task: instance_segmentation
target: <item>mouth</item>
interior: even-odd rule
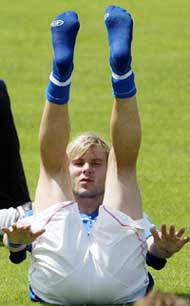
[[[88,178],[84,178],[80,180],[80,183],[90,183],[94,181],[93,179]]]

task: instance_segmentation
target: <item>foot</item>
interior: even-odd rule
[[[72,11],[67,11],[57,16],[54,20],[51,25],[52,39],[52,43],[54,52],[53,67],[53,75],[57,80],[62,82],[68,79],[71,75],[73,68],[73,62],[74,50],[76,38],[80,25],[77,14]]]
[[[131,47],[132,37],[133,25],[133,21],[131,16],[126,10],[116,6],[110,6],[106,9],[105,22],[107,28],[109,44],[110,48],[110,64],[113,72],[119,75],[122,75],[130,71],[131,67]]]

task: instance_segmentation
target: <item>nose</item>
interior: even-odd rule
[[[83,165],[82,172],[85,173],[91,173],[93,169],[91,165],[89,165],[91,164],[87,162]]]

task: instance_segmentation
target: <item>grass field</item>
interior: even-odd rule
[[[185,225],[190,233],[189,219],[190,213],[190,163],[189,159],[190,153],[190,107],[189,103],[190,91],[189,81],[190,61],[190,28],[189,24],[190,16],[190,0],[177,1],[143,0],[119,0],[114,3],[106,0],[96,0],[92,1],[78,0],[30,1],[18,0],[16,1],[7,1],[1,5],[0,32],[0,75],[7,83],[12,102],[12,106],[21,144],[21,152],[30,190],[33,198],[39,170],[38,137],[38,129],[44,101],[44,92],[51,69],[52,52],[50,43],[49,24],[54,16],[64,10],[76,10],[80,16],[81,24],[75,55],[75,71],[73,77],[70,108],[72,124],[72,135],[85,130],[96,130],[109,141],[109,119],[112,101],[110,77],[110,69],[108,63],[108,54],[107,39],[103,21],[104,11],[107,5],[116,4],[127,8],[132,14],[134,18],[133,67],[136,74],[136,81],[138,89],[138,96],[143,132],[143,140],[139,159],[138,170],[139,178],[145,210],[157,226],[164,222],[168,224],[174,223],[178,227]],[[33,305],[28,298],[28,289],[27,272],[29,264],[29,259],[23,264],[16,266],[9,262],[7,250],[0,246],[0,306],[26,306]],[[190,274],[189,261],[190,249],[188,244],[179,254],[169,260],[166,268],[161,271],[151,271],[155,279],[155,287],[163,291],[172,292],[190,298]]]

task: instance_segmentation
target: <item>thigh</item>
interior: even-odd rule
[[[124,167],[122,169],[122,165],[119,169],[117,166],[115,155],[112,148],[109,156],[107,173],[105,185],[105,193],[103,201],[104,205],[117,209],[128,215],[134,219],[138,219],[142,218],[142,206],[141,197],[138,185],[136,174],[136,166]]]
[[[56,173],[51,174],[47,173],[42,164],[40,171],[40,174],[35,197],[35,208],[36,212],[39,212],[57,203],[67,201],[73,201],[73,196],[70,177],[68,169],[64,170],[62,169]]]

